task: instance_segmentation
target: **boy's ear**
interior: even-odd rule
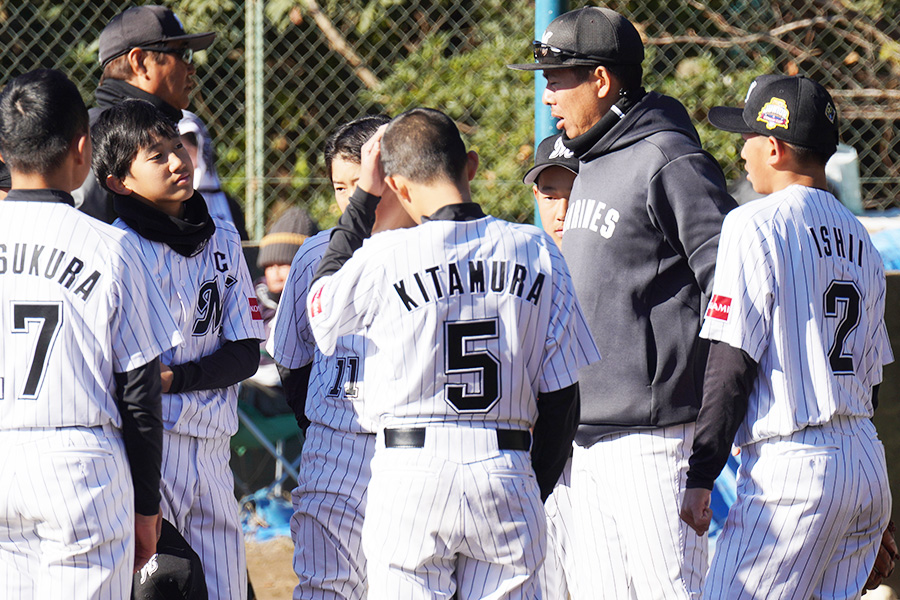
[[[149,57],[141,48],[132,48],[127,55],[127,61],[135,77],[139,77],[147,74],[147,68],[144,61]]]
[[[476,151],[472,150],[467,153],[467,179],[470,183],[474,179],[477,169],[479,165],[479,157]]]
[[[91,147],[89,143],[89,132],[76,137],[72,143],[75,159],[77,165],[90,164],[91,160]]]
[[[114,193],[120,195],[129,195],[133,192],[125,183],[123,179],[117,178],[112,175],[107,175],[106,180],[106,186]]]
[[[385,182],[389,187],[401,201],[402,204],[408,204],[410,200],[407,178],[397,175],[392,175],[385,177]]]
[[[769,154],[766,163],[772,166],[777,166],[783,164],[787,157],[789,152],[789,150],[783,141],[778,139],[773,136],[768,136],[769,146]]]

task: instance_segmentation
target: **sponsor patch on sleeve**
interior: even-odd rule
[[[263,320],[257,298],[253,297],[248,298],[252,320]]]
[[[309,312],[310,318],[314,318],[323,312],[322,305],[321,297],[324,289],[324,285],[315,292],[310,302],[309,308]]]
[[[727,321],[729,316],[732,299],[731,298],[719,295],[713,295],[705,315],[710,318],[718,319],[723,321]]]

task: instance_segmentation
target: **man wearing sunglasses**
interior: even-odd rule
[[[621,15],[607,8],[589,7],[567,12],[551,22],[540,40],[533,43],[535,63],[509,66],[514,69],[543,71],[548,83],[542,97],[563,132],[563,144],[581,160],[563,230],[562,250],[571,271],[576,290],[604,360],[581,369],[581,419],[573,451],[571,483],[575,572],[569,579],[573,598],[650,598],[683,599],[699,597],[707,565],[706,537],[700,538],[683,526],[678,513],[701,397],[706,350],[698,341],[702,309],[710,292],[720,229],[725,214],[735,206],[717,162],[703,150],[688,113],[676,99],[642,89],[643,43],[635,27]]]
[[[216,32],[187,34],[177,16],[167,7],[149,5],[129,8],[113,18],[100,34],[99,57],[103,72],[95,94],[98,106],[89,111],[91,125],[104,110],[130,97],[146,100],[158,108],[177,124],[182,118],[182,111],[189,106],[191,92],[195,86],[195,70],[192,61],[194,51],[206,49],[213,41]],[[82,211],[106,222],[112,222],[116,216],[106,193],[90,174],[82,187],[73,194]]]

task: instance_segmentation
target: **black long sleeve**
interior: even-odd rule
[[[357,187],[349,199],[349,203],[331,234],[328,247],[316,271],[313,282],[338,270],[352,255],[355,250],[362,246],[364,240],[370,237],[375,220],[375,210],[380,200],[380,196],[375,196]]]
[[[297,369],[290,369],[281,365],[276,363],[276,367],[281,379],[286,402],[292,410],[300,428],[305,432],[310,423],[309,419],[305,416],[305,408],[307,396],[309,379],[311,373],[312,363]]]
[[[240,382],[252,376],[258,369],[260,357],[259,340],[253,339],[245,339],[236,341],[227,341],[216,351],[198,360],[177,365],[169,365],[173,373],[173,380],[168,393],[179,393],[200,390],[225,388]]]
[[[161,393],[160,364],[157,358],[145,365],[124,373],[114,373],[117,402],[121,416],[123,441],[128,458],[133,480],[136,513],[146,516],[159,513],[160,495],[160,478],[163,426],[161,414]]]
[[[687,488],[701,487],[711,490],[717,477],[726,464],[735,435],[747,412],[748,402],[756,377],[758,365],[747,353],[722,342],[713,341],[710,347],[704,379],[704,391],[701,409],[698,416],[686,484]]]
[[[562,473],[571,451],[574,438],[580,418],[580,400],[578,383],[557,391],[539,394],[537,401],[538,417],[533,429],[533,440],[531,453],[532,463],[541,493],[542,500],[547,500]]]

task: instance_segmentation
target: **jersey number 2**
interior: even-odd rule
[[[487,340],[498,338],[498,325],[496,319],[453,322],[445,323],[446,375],[471,373],[475,372],[481,375],[480,393],[468,393],[468,384],[446,384],[446,401],[453,406],[457,412],[488,412],[500,396],[500,363],[488,350],[472,351],[467,350],[467,342],[478,339]]]
[[[858,325],[860,314],[860,294],[854,282],[838,281],[833,281],[825,292],[824,301],[824,313],[826,317],[837,318],[838,322],[833,344],[828,353],[831,368],[834,374],[854,374],[854,367],[852,354],[844,352],[844,344],[847,337]],[[845,307],[843,313],[839,310],[840,304]]]
[[[39,327],[33,349],[31,363],[22,390],[17,395],[18,399],[29,400],[36,399],[44,377],[49,353],[61,324],[62,306],[58,303],[14,303],[12,304],[13,314],[13,325],[11,330],[13,334],[30,334],[31,325],[37,323]],[[4,397],[3,391],[2,378],[0,378],[0,400]]]

